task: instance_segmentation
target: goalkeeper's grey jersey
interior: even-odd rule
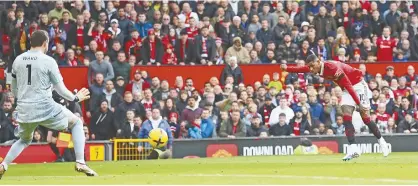
[[[58,68],[56,61],[51,57],[37,50],[30,50],[18,56],[13,63],[12,72],[13,78],[16,78],[17,84],[17,95],[15,95],[17,99],[17,106],[18,116],[17,121],[23,123],[29,123],[45,121],[57,115],[61,112],[61,108],[52,98],[52,86],[61,82],[63,79]]]

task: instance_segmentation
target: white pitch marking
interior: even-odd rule
[[[172,176],[177,177],[175,176],[186,177],[225,177],[260,178],[287,178],[304,179],[327,180],[353,181],[369,181],[376,182],[397,183],[410,184],[414,184],[418,185],[418,180],[408,180],[385,178],[381,179],[371,178],[372,179],[364,178],[341,177],[329,176],[309,176],[287,175],[271,175],[265,174],[267,175],[241,174],[170,174],[162,176]],[[106,175],[95,177],[88,177],[83,175],[77,176],[7,176],[7,175],[3,178],[10,178],[9,180],[13,180],[20,179],[18,180],[31,179],[44,179],[63,178],[82,179],[107,178],[122,177],[145,176],[161,176],[163,175],[151,174],[129,174],[125,175]]]
[[[390,179],[377,179],[357,178],[345,177],[323,176],[308,176],[286,175],[265,175],[243,174],[181,174],[177,176],[196,177],[241,177],[262,178],[287,178],[306,179],[327,180],[331,180],[352,181],[367,181],[382,182],[397,183],[401,183],[418,184],[418,180],[412,180]]]

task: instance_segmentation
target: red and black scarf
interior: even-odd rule
[[[265,105],[263,111],[264,122],[267,127],[270,127],[269,121],[270,117],[269,119],[270,116],[270,112],[269,110]]]
[[[155,40],[153,41],[152,42],[150,38],[149,42],[150,44],[150,58],[151,60],[155,60],[156,58],[156,44]]]
[[[207,38],[202,37],[202,54],[206,54],[207,57],[208,54],[206,42]]]
[[[60,44],[61,44],[61,40],[59,36],[58,36],[62,31],[58,28],[60,27],[55,27],[57,28],[53,28],[55,33],[54,41],[55,45]]]

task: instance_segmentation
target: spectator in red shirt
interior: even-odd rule
[[[127,56],[130,56],[131,54],[137,56],[135,57],[139,56],[139,52],[142,45],[142,41],[140,37],[139,32],[137,30],[133,30],[131,33],[131,39],[126,42],[125,45],[125,52]]]
[[[386,104],[382,103],[380,103],[379,102],[377,111],[376,116],[377,116],[376,120],[376,123],[378,127],[381,131],[382,133],[386,133],[386,131],[388,127],[388,122],[391,117],[391,115],[387,113],[386,112]]]
[[[410,95],[411,91],[411,89],[410,88],[406,86],[406,78],[404,77],[400,77],[399,80],[399,84],[397,90],[394,91],[395,97],[399,96],[406,97]]]
[[[173,52],[173,48],[171,44],[168,44],[166,50],[166,51],[162,59],[162,64],[165,65],[177,65],[178,61],[176,56]]]
[[[92,22],[89,30],[88,35],[92,37],[97,43],[98,44],[98,48],[97,50],[105,52],[107,51],[107,44],[108,42],[112,37],[110,33],[104,32],[104,25],[100,24],[97,24],[96,28],[93,32],[93,28],[95,27],[96,23],[94,22]]]
[[[186,31],[188,35],[188,39],[192,39],[191,40],[195,39],[195,35],[196,37],[199,33],[199,27],[198,29],[197,24],[195,18],[191,17],[189,21],[190,21],[190,27],[185,28]]]
[[[394,39],[390,37],[391,33],[390,27],[386,26],[385,28],[384,26],[382,37],[378,38],[376,43],[377,49],[377,61],[380,62],[387,62],[392,61],[393,57],[393,48],[395,48],[397,44],[395,40]]]
[[[144,97],[141,101],[140,104],[142,104],[145,109],[145,111],[152,111],[153,108],[159,108],[159,104],[158,101],[156,101],[151,90],[151,89],[148,88],[144,90]]]

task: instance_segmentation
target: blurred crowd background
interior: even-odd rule
[[[416,65],[407,66],[407,74],[398,74],[390,63],[418,61],[418,2],[409,0],[397,1],[374,1],[360,0],[338,1],[294,1],[290,0],[256,1],[243,0],[153,1],[128,0],[97,1],[26,1],[0,1],[0,63],[9,73],[14,57],[30,49],[29,38],[35,30],[45,30],[50,36],[48,55],[54,58],[60,67],[88,66],[88,82],[92,96],[82,110],[82,105],[65,101],[56,94],[54,99],[82,117],[85,122],[85,133],[89,140],[106,140],[114,138],[145,138],[147,130],[155,126],[171,130],[173,138],[222,138],[314,135],[345,135],[341,111],[339,104],[343,89],[313,74],[281,72],[278,67],[282,63],[304,65],[306,57],[313,52],[324,60],[334,60],[346,63],[361,63],[360,68],[373,93],[371,100],[372,119],[376,121],[382,133],[416,133],[418,128],[418,76],[415,71]],[[202,89],[196,89],[192,78],[178,76],[174,79],[161,79],[145,71],[132,71],[132,67],[138,65],[224,65],[222,75],[209,78]],[[17,124],[11,116],[17,102],[3,83],[0,117],[0,142],[13,142],[16,138],[13,133]],[[243,74],[240,66],[247,64],[279,64],[268,68],[278,68],[276,73],[266,74],[253,84],[244,84],[244,78],[252,74]],[[388,66],[375,76],[367,73],[367,64],[386,62]],[[355,113],[353,120],[357,133],[369,134],[359,114]],[[35,131],[34,142],[47,142],[47,130],[41,127]]]

